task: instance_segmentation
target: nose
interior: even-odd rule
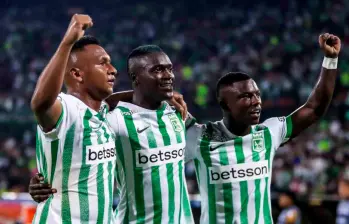
[[[110,67],[108,69],[108,74],[111,75],[116,76],[117,75],[117,71],[115,67],[114,66],[110,64]]]
[[[168,79],[174,79],[175,77],[172,71],[167,69],[165,69],[165,71],[163,73],[163,78]]]
[[[260,96],[254,94],[251,99],[251,104],[254,105],[260,105],[261,104],[261,100]]]

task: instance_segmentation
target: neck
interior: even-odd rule
[[[133,95],[132,102],[134,104],[141,107],[151,110],[155,110],[160,108],[162,103],[162,101],[153,100],[155,99],[153,98],[149,98],[143,94],[141,94],[136,90],[135,90]]]
[[[102,101],[94,99],[87,93],[82,93],[78,91],[73,91],[75,90],[68,89],[67,93],[76,97],[79,99],[89,107],[98,112],[100,108]]]
[[[223,121],[224,124],[231,133],[238,136],[244,136],[250,133],[251,131],[251,125],[248,125],[240,123],[234,119],[229,115],[228,114],[224,114]]]

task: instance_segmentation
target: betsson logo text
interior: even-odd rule
[[[185,144],[175,144],[177,145],[173,145],[162,147],[151,149],[141,150],[137,150],[136,153],[136,166],[139,167],[147,167],[158,166],[163,164],[172,163],[178,162],[184,158],[184,150]]]
[[[108,143],[97,145],[87,146],[86,149],[87,150],[86,157],[86,164],[96,164],[111,161],[115,160],[116,154],[115,147],[115,143],[113,142],[108,142]]]
[[[268,161],[263,159],[263,161],[247,163],[233,165],[209,167],[209,174],[210,184],[214,184],[231,183],[250,180],[259,179],[264,178],[269,176]]]

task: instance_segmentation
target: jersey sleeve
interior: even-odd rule
[[[107,121],[115,134],[118,134],[119,132],[118,115],[120,112],[121,111],[117,108],[113,109],[115,110],[110,111],[107,115]]]
[[[77,119],[78,117],[79,112],[78,101],[74,99],[73,98],[73,97],[63,93],[61,93],[57,98],[61,103],[62,107],[62,111],[60,116],[55,126],[51,131],[47,132],[42,131],[43,135],[49,140],[53,140],[61,138],[64,134]],[[39,126],[41,129],[42,130],[41,126]]]
[[[272,139],[275,144],[276,148],[277,148],[282,144],[286,142],[290,139],[292,132],[292,123],[291,116],[286,116],[288,117],[276,117],[268,119],[263,123],[270,131],[272,138]]]
[[[200,138],[202,133],[203,127],[204,126],[196,123],[193,123],[187,130],[186,135],[186,139],[185,158],[185,162],[187,162],[191,160],[196,158],[199,147]]]
[[[189,113],[188,112],[185,122],[185,126],[186,130],[187,130],[195,124],[196,124],[196,118],[194,117]]]

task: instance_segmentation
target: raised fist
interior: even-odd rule
[[[84,35],[86,29],[92,26],[93,24],[91,17],[87,15],[79,14],[75,14],[72,18],[68,28],[62,41],[62,43],[63,43],[67,45],[72,45]]]
[[[319,37],[319,44],[324,53],[326,57],[333,58],[337,58],[339,54],[341,47],[341,40],[336,36],[332,34],[326,33],[325,34],[321,34]]]

